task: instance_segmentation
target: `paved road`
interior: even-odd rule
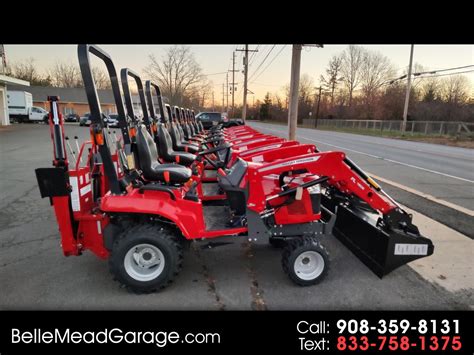
[[[375,175],[418,191],[470,210],[474,210],[474,150],[462,148],[376,137],[336,132],[322,131],[311,129],[298,128],[297,139],[302,142],[315,144],[322,151],[335,150],[344,151],[347,156],[368,172]],[[385,183],[381,183],[386,192],[400,202],[474,239],[474,216],[463,213],[456,210],[420,197],[417,195]],[[266,133],[287,137],[287,126],[249,122],[250,125]]]
[[[313,143],[322,151],[331,150],[342,150],[354,161],[371,173],[467,208],[474,210],[474,150],[470,149],[376,137],[337,132],[323,131],[311,129],[298,128],[297,139],[304,142]],[[250,125],[262,131],[287,137],[287,126],[257,123],[252,122]]]
[[[241,242],[204,251],[198,243],[186,252],[183,271],[172,286],[157,294],[138,296],[119,288],[108,273],[107,263],[99,260],[89,252],[80,257],[63,257],[59,243],[59,235],[53,211],[47,199],[40,198],[34,175],[34,168],[51,166],[51,144],[47,127],[43,125],[16,125],[0,132],[0,224],[0,309],[253,309],[469,309],[473,303],[471,289],[449,292],[441,287],[424,279],[409,266],[402,267],[381,280],[374,275],[356,258],[333,237],[325,242],[331,254],[331,269],[327,279],[320,285],[308,288],[295,287],[282,272],[280,264],[280,251],[267,246],[251,247]],[[70,125],[65,128],[70,136],[78,135],[85,139],[88,135],[88,129]]]

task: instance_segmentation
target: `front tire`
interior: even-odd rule
[[[150,293],[162,289],[171,284],[182,268],[182,263],[183,257],[182,246],[178,238],[178,233],[171,228],[159,225],[147,224],[128,227],[115,239],[109,261],[110,271],[116,280],[125,287],[130,290],[137,293]]]
[[[321,282],[327,274],[329,267],[329,255],[327,251],[320,243],[317,239],[310,237],[298,237],[289,241],[284,249],[282,256],[282,266],[284,271],[294,283],[300,286],[308,286],[317,284]]]

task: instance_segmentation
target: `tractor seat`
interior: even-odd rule
[[[137,134],[137,145],[141,170],[142,170],[144,178],[151,181],[165,181],[165,172],[169,172],[169,182],[177,184],[183,183],[187,181],[191,178],[192,172],[190,169],[180,165],[174,164],[163,164],[159,163],[157,149],[154,140],[144,125],[140,125]]]
[[[240,158],[239,157],[235,164],[227,172],[224,176],[219,170],[217,173],[218,186],[225,192],[229,206],[235,215],[240,216],[244,215],[246,212],[248,193],[247,187],[242,188],[239,186],[247,171],[247,162]]]
[[[186,152],[178,151],[174,151],[173,148],[172,138],[166,128],[159,123],[158,130],[158,145],[160,156],[166,162],[176,162],[187,167],[193,164],[196,159],[196,155]]]

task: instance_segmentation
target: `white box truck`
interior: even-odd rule
[[[42,121],[47,122],[48,116],[48,112],[42,108],[33,106],[32,94],[28,92],[22,91],[7,91],[7,96],[9,116],[12,121],[15,120],[18,122],[40,122]]]

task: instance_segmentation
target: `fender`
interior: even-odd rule
[[[295,157],[315,152],[316,148],[313,144],[302,144],[300,145],[295,145],[269,150],[259,152],[241,157],[243,159],[247,161],[258,162],[272,162],[276,160],[291,157]]]
[[[109,193],[104,196],[101,201],[100,208],[103,212],[110,213],[137,214],[154,215],[163,217],[170,220],[176,224],[186,239],[192,239],[200,237],[205,230],[205,226],[201,201],[197,202],[189,200],[183,199],[181,189],[175,189],[174,192],[177,198],[175,200],[171,199],[168,193],[160,191],[146,190],[140,193],[138,188],[135,188],[125,195],[113,195]]]

